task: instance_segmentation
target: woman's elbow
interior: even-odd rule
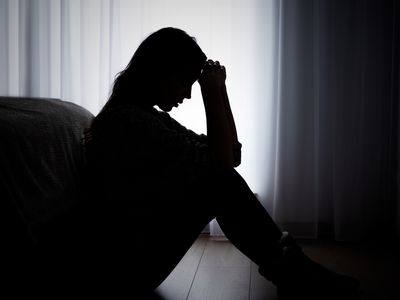
[[[236,163],[234,159],[231,155],[227,155],[225,156],[221,156],[218,158],[215,157],[212,162],[213,168],[222,172],[231,170],[235,168]]]
[[[221,169],[226,171],[231,170],[237,167],[241,164],[241,156],[235,155],[235,153],[232,155],[230,155],[224,159],[219,161],[219,165]]]
[[[234,149],[233,154],[233,166],[234,168],[238,167],[241,163],[241,150],[239,149]]]
[[[233,168],[235,168],[239,166],[240,166],[241,162],[241,160],[235,160],[233,164]]]

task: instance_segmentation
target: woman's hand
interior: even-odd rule
[[[239,144],[237,137],[234,121],[230,107],[225,84],[226,76],[226,72],[225,67],[220,65],[219,61],[208,60],[205,65],[198,81],[200,85],[206,114],[207,124],[207,134],[210,148],[214,162],[216,167],[222,170],[229,170],[240,164],[240,159],[237,161],[236,149]]]
[[[226,71],[225,67],[221,65],[218,61],[208,60],[207,61],[204,66],[203,70],[200,76],[198,81],[202,89],[217,88],[223,87],[225,85],[226,75]]]

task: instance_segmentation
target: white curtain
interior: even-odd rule
[[[397,1],[357,0],[305,0],[301,1],[279,1],[277,40],[276,93],[273,104],[273,157],[270,161],[276,165],[268,170],[269,182],[260,193],[275,220],[284,228],[299,236],[333,235],[340,240],[354,240],[374,236],[395,235],[396,205],[396,168],[398,137],[399,65],[399,5]]]
[[[83,106],[96,115],[107,99],[115,75],[125,67],[139,43],[150,33],[162,27],[169,26],[182,28],[195,37],[207,56],[221,61],[228,70],[227,82],[233,111],[236,116],[238,131],[244,145],[243,166],[239,170],[256,192],[265,183],[258,170],[259,163],[264,160],[264,150],[267,146],[269,130],[264,128],[268,123],[266,115],[272,114],[267,105],[271,100],[273,52],[274,8],[275,1],[253,0],[200,0],[42,0],[0,0],[0,62],[0,95],[7,95],[61,98]],[[172,113],[174,117],[196,132],[205,132],[205,118],[199,87],[195,85],[192,95],[192,101],[187,101],[179,110]],[[214,221],[210,227],[213,234],[220,232],[218,225]]]
[[[97,112],[107,98],[109,87],[115,74],[122,65],[121,48],[118,30],[119,7],[117,2],[106,0],[101,1],[91,0],[82,1],[76,0],[67,1],[57,0],[26,0],[10,1],[0,0],[1,37],[2,43],[0,47],[1,70],[0,77],[0,94],[23,96],[48,97],[62,98],[81,105],[93,112]]]
[[[337,239],[355,239],[363,237],[380,224],[394,228],[395,196],[395,155],[391,150],[398,139],[393,125],[398,119],[395,88],[398,83],[398,59],[395,53],[398,36],[398,6],[394,0],[381,1],[307,0],[297,1],[279,0],[0,0],[0,94],[59,98],[80,104],[96,115],[106,101],[115,75],[124,68],[141,40],[153,31],[166,26],[180,27],[195,37],[209,58],[220,60],[228,69],[227,85],[240,139],[243,144],[243,161],[239,171],[280,226],[298,236],[316,237],[321,234],[334,234]],[[195,86],[191,100],[171,115],[197,132],[205,132],[205,122],[199,87]],[[214,221],[211,225],[212,234],[221,233]]]

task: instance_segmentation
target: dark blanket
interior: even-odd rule
[[[4,246],[10,249],[35,242],[35,238],[31,234],[40,224],[71,207],[78,198],[85,163],[84,148],[82,142],[84,130],[89,127],[93,116],[89,111],[75,104],[57,99],[4,97],[0,97],[0,198],[1,230]]]
[[[125,264],[125,255],[131,255],[129,241],[133,236],[115,235],[124,241],[115,245],[114,233],[110,228],[117,229],[122,222],[115,224],[105,214],[96,213],[97,199],[93,194],[96,188],[90,189],[90,176],[86,177],[85,156],[85,149],[82,143],[84,131],[90,126],[93,115],[83,108],[68,102],[55,99],[37,99],[0,97],[0,248],[0,298],[6,298],[12,295],[16,298],[37,298],[44,299],[75,298],[79,295],[84,298],[94,298],[99,297],[113,299],[125,298],[129,292],[135,299],[151,299],[139,296],[135,285],[137,280],[125,275],[130,266]]]

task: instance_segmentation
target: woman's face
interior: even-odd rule
[[[191,80],[185,80],[181,78],[174,76],[170,76],[164,79],[160,84],[158,93],[158,98],[155,104],[162,110],[166,112],[171,111],[173,107],[177,107],[183,103],[184,99],[190,99],[191,97],[192,86],[195,81]]]

